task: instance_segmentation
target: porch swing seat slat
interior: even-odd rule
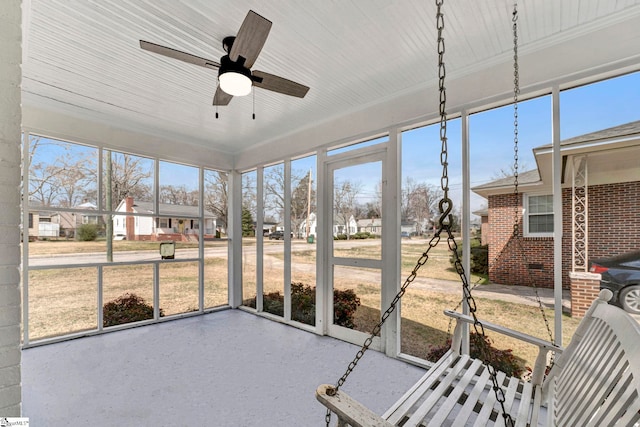
[[[567,348],[563,349],[543,340],[486,322],[482,322],[485,329],[514,337],[539,347],[539,352],[530,383],[497,371],[497,379],[504,392],[506,412],[512,415],[516,426],[562,426],[569,425],[592,426],[634,426],[640,421],[640,348],[640,327],[637,321],[620,309],[607,304],[612,292],[603,290],[581,322]],[[337,415],[339,425],[359,427],[372,426],[481,426],[504,425],[488,369],[478,360],[459,352],[464,323],[474,322],[469,316],[449,311],[444,312],[457,320],[451,347],[439,361],[387,411],[380,417],[339,389],[333,396],[326,393],[333,386],[321,385],[316,392],[317,399]],[[548,351],[557,352],[555,366],[543,382]]]

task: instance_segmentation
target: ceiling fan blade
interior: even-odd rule
[[[230,59],[235,62],[240,57],[245,58],[244,67],[251,68],[263,47],[272,25],[272,22],[250,10],[244,20],[237,34],[234,42],[229,54]]]
[[[225,92],[218,86],[215,93],[213,101],[213,105],[216,106],[227,106],[233,97],[233,96],[228,94]]]
[[[255,71],[252,73],[253,77],[253,85],[257,87],[292,96],[302,98],[307,94],[309,87],[303,85],[284,78],[260,71]]]
[[[165,56],[211,69],[218,69],[221,64],[216,61],[196,56],[167,47],[146,41],[140,39],[140,47],[145,50]]]

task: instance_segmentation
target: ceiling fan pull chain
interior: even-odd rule
[[[218,111],[218,107],[216,104],[216,108],[215,117],[217,120],[219,117]]]
[[[254,121],[255,119],[255,90],[253,90],[253,110],[252,117]]]

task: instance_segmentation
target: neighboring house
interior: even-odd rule
[[[61,236],[68,237],[74,237],[77,229],[80,225],[89,224],[93,224],[104,228],[104,221],[101,215],[93,215],[85,212],[81,213],[71,212],[56,212],[52,214],[52,222],[59,225]],[[86,210],[97,210],[97,206],[90,202],[85,202],[75,207],[75,208]]]
[[[402,221],[400,228],[401,233],[408,233],[409,236],[416,235],[420,235],[424,233],[426,220],[423,220],[422,224],[416,221]]]
[[[279,230],[283,231],[285,227],[280,227],[278,223],[274,222],[270,222],[264,221],[262,227],[263,225],[263,236],[267,236],[269,234],[273,231]],[[254,230],[257,229],[257,224],[254,220],[253,224]]]
[[[489,222],[488,218],[489,212],[488,208],[484,207],[484,208],[478,210],[471,213],[480,217],[480,235],[481,245],[487,245],[489,236]]]
[[[358,225],[353,215],[351,215],[348,220],[346,225],[342,221],[338,221],[334,219],[333,224],[333,235],[336,236],[340,234],[352,235],[358,232]]]
[[[113,232],[115,237],[125,238],[129,240],[143,240],[162,241],[166,240],[181,241],[192,241],[198,238],[200,225],[198,219],[193,218],[199,216],[199,206],[194,206],[163,204],[158,205],[160,212],[163,216],[154,216],[153,203],[141,201],[135,202],[133,197],[126,197],[117,207],[117,212],[126,212],[148,214],[152,216],[140,216],[114,215],[113,222]],[[216,233],[216,228],[220,227],[215,218],[205,218],[204,231],[205,238],[213,238]]]
[[[317,222],[315,213],[311,213],[309,217],[309,235],[313,235],[317,237]],[[339,234],[346,234],[346,230],[345,225],[340,222],[334,220],[332,233],[335,238]],[[349,231],[349,235],[355,234],[358,230],[358,222],[351,216],[348,222]],[[303,220],[299,227],[300,235],[308,238],[307,231],[307,222]]]
[[[28,235],[30,241],[37,239],[39,234],[39,216],[40,218],[39,212],[33,211],[28,213]]]
[[[29,215],[28,233],[30,241],[46,238],[55,238],[59,237],[60,230],[60,226],[54,222],[52,222],[52,212],[46,211],[31,211]]]
[[[377,235],[381,235],[382,231],[382,218],[371,218],[369,219],[360,219],[356,221],[357,225],[357,232],[367,232],[371,234]]]
[[[637,249],[640,238],[640,121],[630,123],[568,139],[561,142],[562,170],[562,254],[563,288],[569,288],[569,271],[586,272],[590,259],[612,256]],[[519,196],[514,195],[513,177],[504,178],[474,187],[472,191],[488,199],[486,240],[489,244],[490,280],[498,283],[529,285],[533,281],[537,287],[553,287],[553,255],[554,209],[552,195],[552,145],[546,145],[533,149],[538,169],[519,174]],[[520,239],[513,239],[513,224],[517,216]]]
[[[312,235],[317,237],[317,228],[316,213],[311,212],[308,219],[302,221],[299,227],[299,235],[306,238]],[[307,231],[308,228],[308,233]]]
[[[43,238],[73,237],[78,226],[82,224],[90,224],[103,225],[104,222],[101,216],[84,213],[78,213],[65,211],[43,210],[32,210],[29,213],[29,225],[28,230],[30,239],[35,240]],[[96,210],[97,208],[95,204],[88,202],[75,206],[76,209],[91,210]]]

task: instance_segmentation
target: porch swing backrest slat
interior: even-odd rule
[[[605,305],[605,309],[594,310],[592,320],[588,323],[582,322],[574,338],[554,367],[545,384],[549,389],[548,393],[553,396],[553,416],[560,421],[560,425],[611,425],[616,422],[620,425],[632,425],[640,419],[640,357],[640,328],[637,321],[622,310]],[[570,399],[575,393],[575,389],[583,390],[579,399]]]
[[[590,426],[618,425],[631,426],[640,420],[640,343],[640,326],[636,320],[622,310],[607,304],[612,292],[603,290],[580,324],[571,342],[564,350],[537,338],[485,322],[485,329],[503,333],[539,347],[539,359],[545,359],[549,350],[560,354],[545,381],[524,382],[498,371],[497,378],[504,391],[506,410],[513,415],[516,426],[565,426],[569,425]],[[326,385],[317,388],[317,399],[338,415],[339,425],[363,426],[435,426],[448,425],[481,426],[504,425],[487,368],[478,360],[459,353],[459,345],[454,344],[446,354],[381,417],[372,412],[340,390],[334,395],[327,395],[326,390],[333,387]],[[453,343],[459,343],[456,335],[463,333],[460,325],[473,320],[468,316],[448,311],[457,321]],[[537,363],[533,375],[537,378],[544,377],[536,369],[546,369],[545,363]]]

